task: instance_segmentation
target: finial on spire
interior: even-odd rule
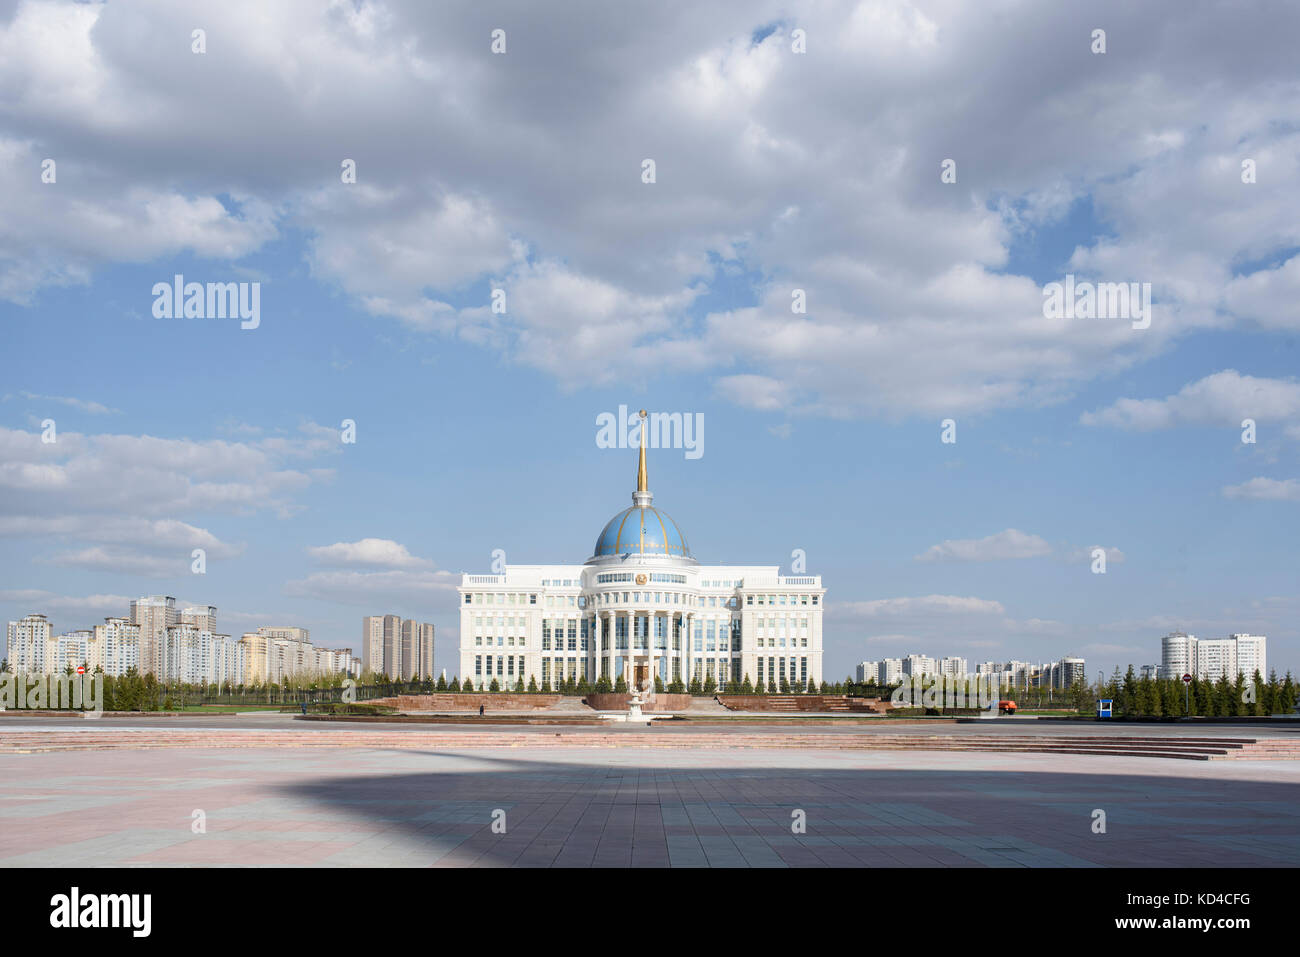
[[[647,411],[643,409],[639,411],[640,425],[639,462],[636,491],[633,496],[634,505],[643,508],[649,506],[653,498],[648,488],[648,479],[646,461],[647,433]]]
[[[647,425],[646,420],[647,416],[646,409],[639,410],[640,424],[640,440],[639,463],[637,483],[637,492],[648,492],[648,480],[646,462],[646,439]]]

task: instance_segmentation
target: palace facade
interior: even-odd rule
[[[745,679],[802,687],[822,680],[822,627],[825,593],[819,576],[782,576],[778,565],[702,565],[696,560],[679,525],[654,505],[647,481],[645,427],[641,428],[637,487],[630,506],[610,519],[597,536],[592,556],[580,565],[505,565],[501,574],[463,574],[460,588],[460,677],[484,689],[495,679],[502,690],[514,689],[518,682],[556,685],[562,679],[624,678],[630,686],[651,687],[656,676],[663,685],[713,677],[720,687]]]

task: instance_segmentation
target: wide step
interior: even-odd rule
[[[957,735],[909,733],[809,733],[747,730],[738,734],[651,729],[632,732],[598,729],[568,730],[546,733],[498,730],[426,731],[344,730],[326,729],[309,731],[144,729],[140,730],[64,730],[35,731],[0,731],[0,753],[20,753],[83,750],[110,750],[196,748],[426,748],[457,749],[534,747],[724,749],[777,749],[808,748],[865,751],[969,751],[1007,753],[1048,753],[1151,757],[1194,760],[1300,760],[1300,741],[1283,739],[1129,736]]]

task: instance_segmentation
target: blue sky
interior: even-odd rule
[[[1273,29],[1193,3],[1157,15],[1101,4],[1110,50],[1089,54],[1090,18],[1022,5],[1001,32],[951,4],[830,4],[806,13],[764,4],[662,10],[638,30],[592,8],[549,19],[523,5],[494,12],[368,4],[328,14],[286,7],[266,23],[315,53],[257,43],[235,30],[236,14],[204,12],[209,52],[192,54],[188,10],[0,4],[0,170],[0,336],[10,360],[0,396],[0,617],[47,612],[60,630],[91,626],[145,593],[217,605],[223,632],[298,623],[322,644],[358,647],[361,616],[388,612],[436,622],[438,659],[453,661],[458,572],[486,570],[497,547],[513,562],[580,562],[634,487],[635,453],[596,447],[596,416],[620,406],[704,414],[704,456],[651,452],[651,488],[704,562],[788,564],[797,547],[827,585],[827,673],[910,652],[998,660],[1085,655],[1090,671],[1158,661],[1162,633],[1265,633],[1278,671],[1298,666],[1295,541],[1300,511],[1300,416],[1294,291],[1300,289],[1297,88]],[[1040,287],[1069,273],[1095,281],[1151,281],[1156,309],[1148,331],[1123,320],[1045,320]],[[152,285],[178,273],[193,281],[261,281],[261,324],[152,318]],[[988,51],[1040,50],[1009,74]],[[487,52],[495,15],[511,37],[504,57]],[[193,546],[209,548],[206,576],[188,573]],[[358,184],[339,183],[340,158],[357,158]],[[40,184],[39,160],[58,158],[58,183]],[[1240,182],[1240,158],[1257,158],[1259,182]],[[492,287],[508,291],[504,317],[486,308]],[[807,290],[808,315],[790,314],[791,289]],[[958,183],[940,183],[939,162],[956,156]],[[1108,549],[1107,574],[1090,572],[1091,548]],[[808,54],[790,52],[794,27],[808,30]],[[1241,443],[1242,417],[1258,420],[1258,442]],[[1205,78],[1184,76],[1183,59],[1199,53]],[[657,183],[640,182],[643,157],[657,158]],[[356,445],[337,441],[343,419],[357,422]],[[957,420],[957,443],[940,443],[942,419]],[[45,418],[57,421],[58,443],[39,443]],[[52,32],[59,53],[24,52]]]

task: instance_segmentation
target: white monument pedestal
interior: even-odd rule
[[[623,723],[637,723],[649,726],[654,719],[671,717],[668,715],[644,713],[642,707],[644,702],[647,689],[633,690],[626,713],[604,713],[599,716],[605,720]]]

